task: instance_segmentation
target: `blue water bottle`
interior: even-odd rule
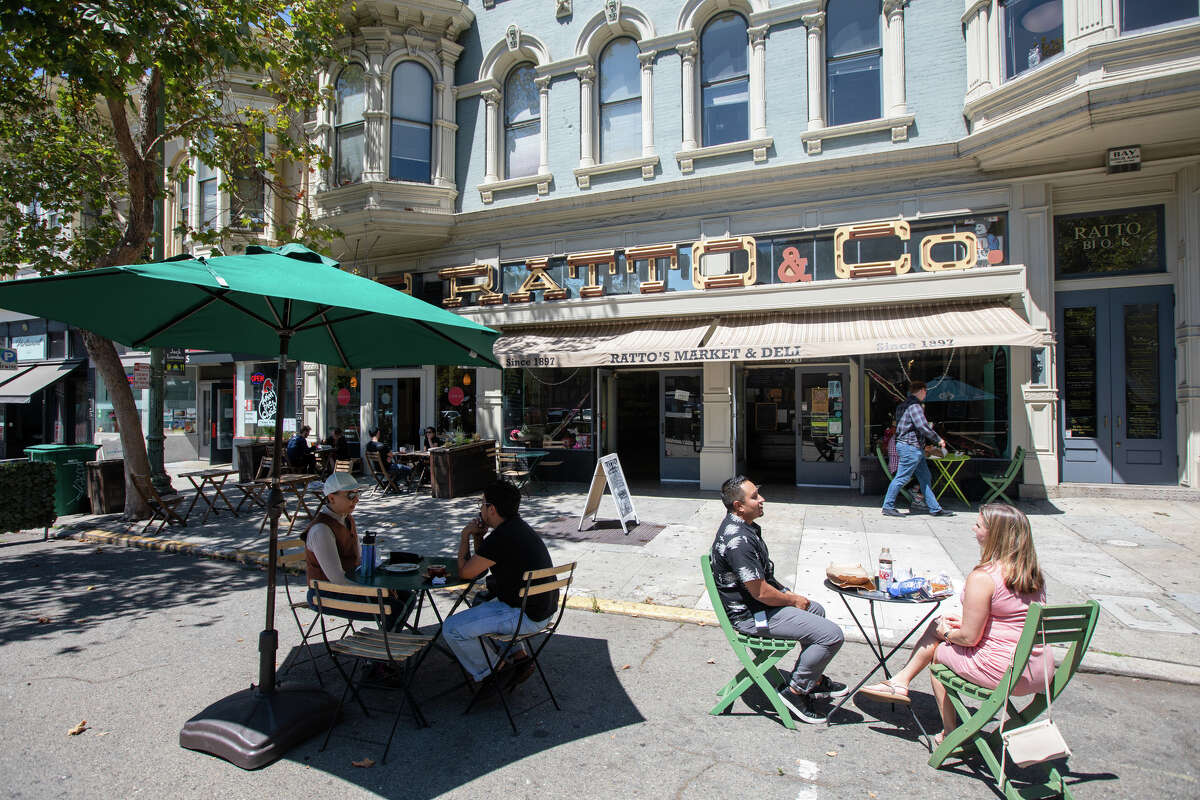
[[[364,532],[361,548],[361,561],[360,572],[364,578],[372,578],[375,573],[376,558],[375,555],[375,535],[369,532]]]

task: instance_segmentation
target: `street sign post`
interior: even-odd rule
[[[0,369],[7,370],[16,370],[18,367],[18,357],[16,349],[4,348],[0,348]]]

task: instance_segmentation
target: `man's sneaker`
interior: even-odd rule
[[[895,517],[903,517],[904,515],[894,508],[888,508],[884,507],[881,511],[884,516]]]
[[[935,512],[931,512],[930,516],[941,517],[950,517],[955,516],[955,512],[943,508]]]
[[[816,710],[814,703],[815,699],[811,694],[795,692],[788,686],[784,686],[778,693],[784,704],[792,713],[797,720],[808,724],[821,724],[827,722],[827,715]]]
[[[845,696],[849,693],[849,689],[846,685],[836,681],[831,680],[827,675],[823,675],[816,685],[809,693],[811,697],[817,700],[824,700],[837,699]]]

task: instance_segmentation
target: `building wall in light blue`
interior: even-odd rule
[[[916,0],[905,8],[906,95],[909,111],[917,117],[906,142],[893,143],[887,131],[825,140],[820,155],[808,156],[799,136],[808,128],[807,28],[796,18],[771,25],[766,42],[766,127],[774,142],[765,163],[755,164],[749,152],[695,162],[694,175],[682,175],[675,157],[683,140],[681,59],[671,42],[659,47],[653,71],[655,142],[660,162],[654,183],[667,183],[692,177],[793,164],[800,165],[954,140],[965,134],[962,109],[966,80],[965,48],[958,4]],[[574,58],[580,36],[590,18],[602,10],[601,3],[575,2],[573,16],[561,20],[554,17],[555,4],[546,0],[502,0],[489,9],[474,5],[476,23],[459,38],[466,49],[459,60],[456,81],[461,88],[476,83],[485,54],[504,37],[509,24],[544,43],[554,63]],[[559,198],[647,184],[638,170],[593,177],[591,189],[578,189],[573,173],[580,159],[580,84],[571,66],[552,80],[549,96],[549,165],[554,177],[548,197]],[[485,178],[485,103],[478,94],[469,92],[458,101],[457,179],[460,191],[460,211],[468,212],[529,202],[539,197],[533,188],[497,192],[491,205],[483,204],[477,187]],[[658,37],[676,32],[681,3],[656,1],[622,5],[625,9],[635,8],[651,19]],[[771,8],[796,4],[770,3]],[[503,151],[499,160],[503,178]]]

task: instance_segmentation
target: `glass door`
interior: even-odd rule
[[[701,371],[660,372],[660,479],[664,482],[698,482],[700,477],[699,459],[703,440],[703,404]]]
[[[395,423],[397,400],[397,380],[375,380],[373,384],[373,398],[375,418],[375,426],[379,431],[379,441],[392,449],[396,448],[395,437],[396,427]]]
[[[1178,466],[1175,437],[1174,350],[1172,338],[1173,292],[1169,285],[1061,293],[1056,298],[1059,337],[1061,470],[1062,482],[1165,484],[1177,483]]]
[[[201,385],[198,409],[197,431],[198,435],[198,458],[202,460],[210,459],[211,453],[211,442],[215,432],[212,426],[212,384]]]
[[[215,400],[214,419],[214,437],[211,443],[210,463],[231,463],[233,446],[234,430],[234,390],[232,386],[222,386],[217,389]]]
[[[798,403],[796,441],[796,485],[846,487],[850,486],[850,465],[846,456],[849,427],[847,415],[848,368],[801,368],[796,369],[796,395]]]

